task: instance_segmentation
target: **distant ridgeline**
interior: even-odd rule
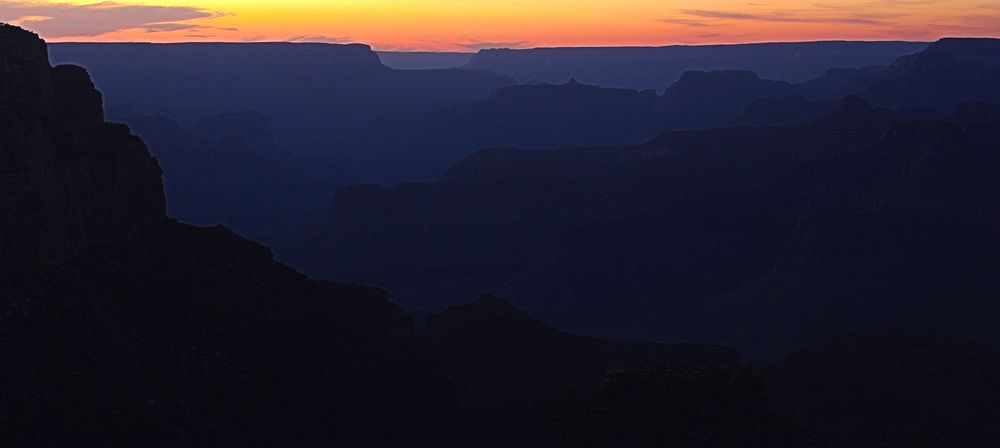
[[[797,82],[818,76],[831,67],[859,68],[885,65],[900,56],[922,50],[926,44],[907,43],[823,42],[817,43],[648,48],[484,50],[465,65],[466,70],[392,70],[380,63],[379,56],[364,45],[262,43],[258,44],[111,44],[89,43],[53,44],[53,63],[75,63],[88,68],[104,93],[111,117],[162,114],[188,124],[207,116],[256,108],[271,120],[278,143],[295,152],[311,152],[341,157],[356,145],[364,146],[368,137],[360,128],[382,114],[424,110],[434,102],[483,98],[492,90],[515,80],[478,69],[479,64],[502,75],[509,73],[522,83],[563,83],[572,78],[597,86],[663,90],[688,70],[735,69],[755,70],[767,78]],[[508,55],[514,58],[514,66],[532,69],[566,68],[567,72],[558,76],[522,76],[501,64],[490,65],[490,61],[504,61]],[[609,79],[629,71],[630,63],[641,76],[652,76],[655,81],[640,83],[619,83]],[[392,60],[404,57],[387,52],[382,58]]]
[[[672,47],[664,49],[596,49],[596,54],[645,55],[628,60],[661,61],[661,52],[680,52],[688,56],[670,61],[671,66],[641,72],[665,77],[647,90],[614,89],[582,84],[575,79],[559,85],[509,85],[515,80],[482,71],[458,70],[392,70],[379,63],[379,57],[363,46],[312,44],[54,44],[52,60],[87,65],[103,92],[111,119],[130,123],[164,165],[168,207],[173,216],[194,223],[223,223],[255,239],[272,241],[309,224],[326,209],[335,186],[362,183],[390,184],[438,179],[453,163],[481,148],[504,147],[542,148],[631,145],[649,141],[664,131],[738,125],[797,125],[834,110],[843,95],[862,95],[879,105],[909,109],[925,117],[933,106],[944,116],[956,102],[946,97],[924,102],[904,91],[907,80],[895,87],[885,83],[908,59],[902,59],[889,69],[865,65],[887,65],[899,54],[924,48],[925,44],[893,43],[807,43],[720,47]],[[842,67],[800,84],[763,79],[751,72],[736,70],[702,72],[677,70],[718,66],[772,69],[809,66],[817,74],[829,67]],[[166,120],[202,135],[199,151],[184,151],[192,146],[164,140],[154,124]],[[592,74],[622,72],[592,57],[578,79],[593,80]],[[564,49],[570,53],[591,54],[583,49]],[[256,151],[242,151],[237,139]],[[985,78],[973,76],[971,86]],[[661,96],[651,91],[667,88]],[[240,125],[241,118],[256,117]]]
[[[472,69],[485,69],[529,83],[562,83],[574,77],[584,83],[613,87],[639,89],[661,89],[677,80],[683,72],[694,70],[702,71],[736,69],[753,71],[765,78],[790,82],[801,82],[820,76],[831,67],[860,68],[885,65],[896,58],[926,49],[927,43],[913,42],[893,42],[825,41],[820,42],[767,43],[753,44],[645,47],[541,48],[531,49],[487,49],[479,51],[464,67]]]

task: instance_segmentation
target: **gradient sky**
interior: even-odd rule
[[[931,40],[944,36],[1000,36],[1000,0],[818,0],[814,2],[787,0],[739,1],[719,0],[201,0],[39,1],[0,0],[0,20],[30,28],[51,41],[284,41],[365,42],[381,50],[422,50],[469,51],[487,47],[661,45],[681,43],[722,43],[840,39],[870,39]]]

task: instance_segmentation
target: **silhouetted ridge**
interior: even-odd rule
[[[574,77],[581,82],[603,86],[642,89],[661,89],[677,80],[683,72],[694,70],[716,70],[737,69],[754,71],[766,78],[794,82],[799,82],[818,76],[831,67],[861,67],[886,65],[898,57],[924,49],[928,44],[900,42],[830,42],[767,43],[761,44],[649,47],[559,48],[514,49],[482,49],[474,56],[465,67],[489,70],[512,77],[523,83],[562,83]]]

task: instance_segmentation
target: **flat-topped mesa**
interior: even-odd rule
[[[160,169],[142,142],[131,134],[126,126],[104,123],[101,97],[83,68],[72,66],[49,67],[46,44],[35,34],[10,25],[0,25],[0,119],[6,124],[0,132],[0,251],[6,255],[0,262],[5,269],[27,268],[66,260],[88,246],[105,240],[134,226],[161,222],[166,219]]]

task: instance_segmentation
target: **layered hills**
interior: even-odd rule
[[[990,94],[952,86],[993,82],[994,40],[944,40],[922,53],[901,59],[860,92],[833,105],[825,100],[759,100],[733,121],[778,117],[783,125],[667,132],[645,144],[617,148],[484,149],[456,163],[436,182],[387,186],[361,185],[340,189],[324,222],[281,251],[292,263],[321,278],[352,279],[384,285],[404,306],[423,314],[453,302],[456,291],[496,292],[559,327],[592,334],[674,341],[697,340],[734,344],[747,356],[775,357],[818,338],[891,324],[910,330],[933,330],[952,336],[999,343],[990,323],[997,305],[990,296],[995,260],[991,219],[995,211],[996,106],[980,102]],[[780,93],[806,86],[763,81],[749,73],[719,72],[678,81],[693,86],[712,76]],[[767,112],[787,106],[815,112],[819,117],[790,120],[787,114]],[[819,86],[856,85],[835,70]],[[885,83],[906,87],[883,97]]]

